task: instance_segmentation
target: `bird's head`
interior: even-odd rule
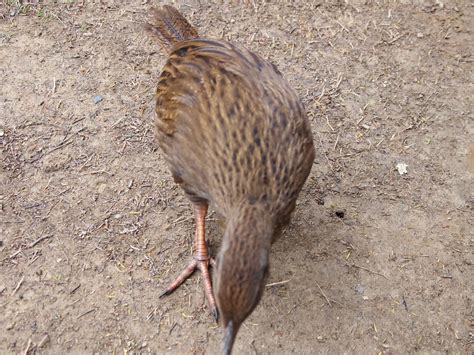
[[[237,333],[244,320],[250,315],[261,299],[268,274],[269,264],[269,253],[273,231],[273,224],[268,212],[262,209],[246,208],[241,210],[234,216],[228,219],[221,249],[218,255],[214,284],[214,291],[220,315],[221,322],[225,329],[224,346],[224,354],[230,354]]]

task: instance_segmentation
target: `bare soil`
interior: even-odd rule
[[[312,123],[318,156],[289,228],[273,247],[271,277],[263,301],[241,329],[235,348],[235,354],[445,354],[474,354],[473,270],[474,232],[473,46],[474,8],[471,1],[355,1],[322,0],[236,3],[203,1],[178,1],[174,3],[206,36],[230,40],[252,49],[275,63],[299,92]],[[193,219],[187,200],[173,183],[154,138],[154,91],[165,56],[142,28],[152,1],[4,1],[0,4],[0,138],[1,142],[0,353],[219,353],[223,333],[211,318],[198,273],[167,299],[157,298],[165,285],[188,263],[192,251]],[[219,249],[221,230],[213,212],[209,217],[209,237],[213,254]],[[401,174],[395,166],[406,163],[407,174]]]

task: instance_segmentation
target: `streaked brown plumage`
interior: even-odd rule
[[[153,32],[169,55],[159,80],[156,97],[157,129],[158,140],[175,181],[180,184],[194,207],[196,222],[196,247],[194,259],[188,267],[164,293],[171,294],[197,267],[202,271],[207,296],[215,317],[218,309],[225,329],[224,353],[230,353],[238,329],[260,300],[268,271],[270,245],[282,226],[288,223],[299,193],[310,171],[314,158],[314,148],[310,126],[301,102],[275,66],[253,53],[225,41],[199,38],[197,32],[175,8],[165,5],[159,10],[153,10],[152,24],[147,25],[148,31]],[[211,262],[205,242],[204,220],[208,204],[224,217],[226,224],[222,245],[218,254],[212,291],[208,269]]]

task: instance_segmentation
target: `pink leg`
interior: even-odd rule
[[[202,204],[194,203],[193,206],[196,224],[195,233],[195,250],[193,258],[191,262],[174,281],[160,296],[160,298],[170,294],[176,290],[185,280],[193,274],[196,269],[200,270],[202,274],[205,292],[213,315],[217,322],[219,315],[212,289],[212,284],[209,271],[209,267],[215,265],[215,262],[209,255],[208,249],[205,237],[205,219],[207,212],[208,204]]]

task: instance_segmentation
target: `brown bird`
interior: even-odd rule
[[[288,223],[299,193],[310,171],[315,155],[310,125],[302,104],[293,90],[275,66],[247,49],[240,48],[226,41],[201,38],[195,28],[173,7],[165,5],[160,10],[152,9],[152,23],[145,25],[168,53],[168,58],[160,76],[156,94],[157,138],[175,182],[180,184],[193,207],[196,224],[194,257],[190,264],[166,290],[163,295],[169,295],[197,269],[202,272],[207,299],[215,319],[219,316],[225,329],[224,354],[230,354],[238,329],[260,301],[268,273],[270,246],[282,227]],[[221,247],[215,263],[209,254],[205,236],[205,218],[209,203],[224,218],[226,225]],[[210,265],[215,267],[213,289],[209,271]]]

